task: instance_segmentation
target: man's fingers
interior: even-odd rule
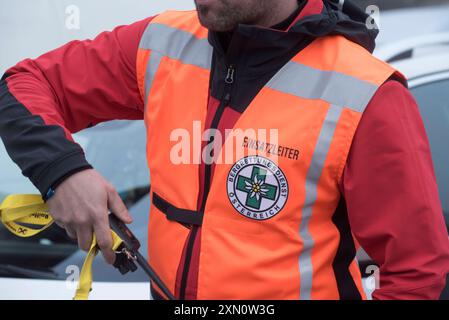
[[[79,248],[86,252],[90,249],[92,242],[92,229],[88,226],[82,226],[80,225],[77,230],[77,234],[78,244]]]
[[[77,239],[77,235],[76,231],[73,227],[66,225],[65,224],[64,229],[65,229],[67,234],[70,238],[75,240]]]
[[[94,231],[96,236],[98,247],[99,247],[106,262],[110,264],[113,264],[115,260],[115,254],[112,249],[113,243],[111,232],[108,221],[106,216],[106,219],[101,221],[101,222],[94,226]]]
[[[128,224],[132,222],[132,218],[129,214],[129,213],[127,209],[117,192],[112,186],[108,190],[108,208],[120,219],[124,222]]]
[[[94,231],[95,233],[98,245],[108,263],[113,263],[115,259],[115,254],[112,250],[112,237],[109,225],[108,212],[108,208],[121,220],[126,223],[133,222],[125,206],[114,187],[103,178],[99,173],[91,169],[81,171],[70,176],[58,185],[57,191],[53,197],[47,201],[51,214],[58,225],[63,226],[67,233],[71,238],[78,239],[79,247],[83,250],[89,251],[91,244]]]
[[[65,225],[62,223],[55,220],[56,221],[54,221],[56,225],[63,229],[65,229]]]

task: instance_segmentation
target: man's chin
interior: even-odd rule
[[[211,31],[218,32],[224,32],[233,30],[233,28],[228,26],[225,26],[222,22],[215,18],[210,15],[212,14],[207,14],[205,15],[199,12],[198,13],[199,20],[201,24],[201,25]]]
[[[198,8],[197,11],[199,20],[201,24],[202,25],[208,29],[213,26],[213,17],[211,17],[211,11],[205,8]]]

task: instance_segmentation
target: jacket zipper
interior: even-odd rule
[[[219,106],[215,114],[211,124],[210,129],[217,129],[220,120],[224,112],[226,106],[230,103],[231,97],[231,91],[235,78],[235,65],[230,64],[227,69],[227,74],[225,80],[225,86],[223,95]],[[185,300],[185,294],[191,262],[192,254],[195,241],[199,227],[197,226],[193,226],[189,236],[183,270],[180,288],[180,299]],[[211,184],[211,176],[212,164],[208,163],[205,166],[203,196],[199,213],[204,214],[205,207]],[[207,146],[209,145],[214,141],[214,136],[210,136]]]

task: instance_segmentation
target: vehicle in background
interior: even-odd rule
[[[439,33],[449,32],[449,1],[445,4],[428,6],[424,7],[405,8],[390,10],[385,10],[381,9],[380,14],[380,30],[379,35],[376,41],[379,48],[390,44],[394,44],[405,39],[423,36],[431,36],[432,34]]]
[[[375,55],[385,61],[391,63],[398,61],[405,61],[411,58],[425,57],[431,55],[436,55],[437,53],[441,53],[443,58],[444,54],[449,52],[449,30],[448,32],[436,33],[409,38],[402,39],[392,44],[381,46],[376,50]],[[434,69],[439,67],[436,63],[431,63],[424,66]]]
[[[74,283],[65,279],[72,279],[73,274],[81,269],[86,253],[78,249],[77,243],[68,237],[65,232],[55,224],[41,233],[31,238],[19,238],[11,233],[0,223],[0,288],[8,288],[8,290],[0,290],[0,299],[71,299],[75,291]],[[130,228],[141,242],[140,252],[146,256],[147,252],[147,228],[150,204],[149,193],[149,174],[144,153],[146,140],[143,121],[111,121],[75,134],[74,139],[84,148],[88,161],[104,176],[113,183],[130,211],[134,221]],[[94,283],[91,298],[96,299],[150,299],[149,279],[142,270],[122,276],[117,270],[109,265],[108,266],[100,255],[93,263]],[[20,171],[10,160],[5,150],[0,150],[0,167],[6,168],[0,182],[0,203],[8,193],[37,193],[37,191],[26,178],[21,175]],[[111,290],[112,286],[121,290]]]

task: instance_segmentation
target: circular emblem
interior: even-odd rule
[[[283,208],[288,198],[288,182],[282,170],[272,161],[266,158],[259,156],[248,156],[236,162],[231,169],[227,178],[227,191],[228,197],[233,207],[243,216],[256,220],[266,220],[271,218],[278,214]]]

